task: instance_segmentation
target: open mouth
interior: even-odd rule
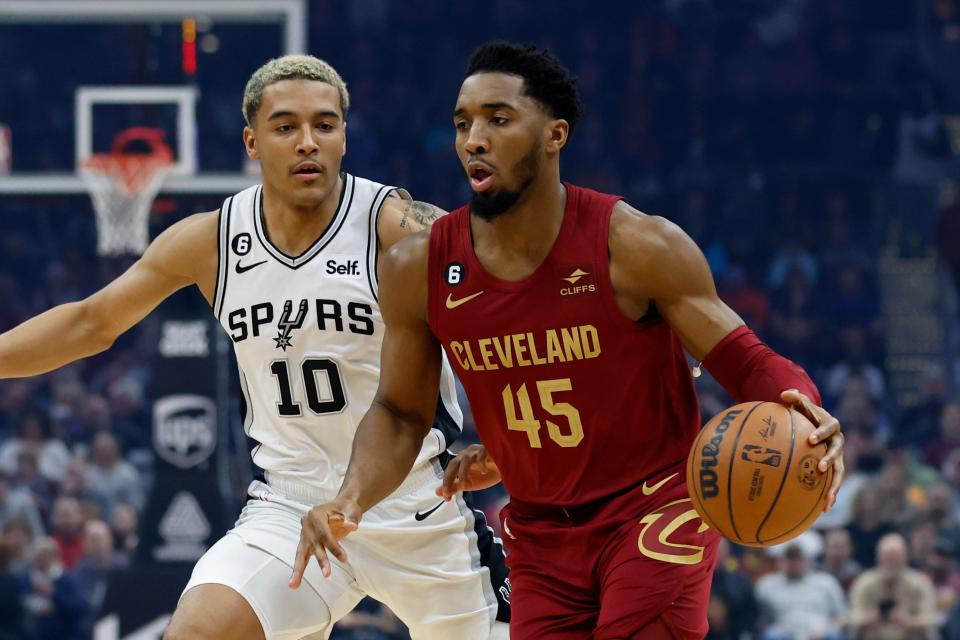
[[[487,169],[478,165],[473,167],[469,171],[469,176],[472,189],[476,192],[483,192],[491,186],[493,179],[493,174]]]
[[[315,179],[321,175],[322,171],[318,165],[312,164],[302,164],[294,168],[293,173],[294,175],[303,180],[311,180]]]

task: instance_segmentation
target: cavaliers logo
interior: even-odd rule
[[[676,564],[697,564],[703,560],[704,546],[690,543],[702,541],[702,535],[708,528],[694,509],[690,498],[685,498],[665,504],[640,519],[641,530],[638,539],[638,548],[643,555],[654,560]]]
[[[802,488],[811,491],[819,489],[823,481],[824,475],[817,471],[818,458],[810,453],[802,457],[797,469],[799,469],[797,478]]]

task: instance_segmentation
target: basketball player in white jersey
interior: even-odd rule
[[[173,292],[196,284],[234,343],[244,398],[244,429],[254,444],[252,461],[266,472],[249,486],[249,500],[235,526],[198,561],[164,638],[169,640],[272,639],[326,638],[335,623],[368,594],[385,603],[407,624],[413,637],[426,640],[506,637],[509,587],[501,548],[479,513],[463,500],[446,503],[435,497],[447,446],[458,436],[462,418],[449,368],[444,369],[435,427],[424,440],[417,464],[401,488],[366,516],[363,529],[349,538],[350,563],[333,562],[327,578],[314,562],[299,589],[288,589],[303,514],[337,495],[348,461],[354,433],[377,389],[383,325],[377,302],[377,256],[406,235],[423,229],[444,212],[413,200],[403,191],[341,172],[349,97],[341,77],[326,63],[310,56],[288,56],[268,62],[253,74],[244,93],[244,140],[249,157],[261,162],[263,183],[227,198],[219,211],[189,216],[162,233],[126,273],[86,300],[56,307],[0,336],[0,378],[36,375],[102,351]]]

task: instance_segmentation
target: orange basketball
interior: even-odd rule
[[[730,541],[749,546],[765,546],[782,543],[797,536],[810,527],[822,511],[833,476],[833,468],[822,474],[816,467],[828,449],[825,443],[809,445],[808,438],[815,427],[806,417],[794,410],[776,402],[750,402],[734,406],[713,417],[699,434],[688,456],[687,469],[687,485],[695,508],[705,523]]]

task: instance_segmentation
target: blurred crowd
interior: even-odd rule
[[[721,295],[773,348],[807,368],[846,432],[846,480],[835,508],[797,541],[774,550],[725,546],[714,581],[710,639],[960,638],[960,403],[946,367],[930,366],[911,404],[899,404],[889,391],[876,261],[888,224],[901,217],[916,231],[920,250],[933,248],[939,223],[945,263],[958,265],[957,242],[943,241],[944,230],[957,230],[960,211],[939,208],[939,185],[960,168],[950,141],[949,114],[960,114],[960,11],[957,0],[662,0],[629,4],[494,0],[483,7],[426,0],[310,1],[310,51],[333,62],[353,92],[346,170],[408,187],[415,196],[451,208],[466,200],[466,185],[453,155],[450,112],[466,59],[474,45],[495,36],[549,44],[578,76],[588,113],[563,158],[564,178],[625,196],[635,207],[676,220],[699,244],[712,267]],[[0,383],[0,610],[0,638],[88,639],[110,572],[135,562],[139,520],[152,482],[148,351],[142,327],[122,338],[109,352],[48,375]],[[4,216],[0,231],[0,331],[52,306],[90,295],[124,265],[96,259],[91,220],[62,213],[72,200],[0,200]],[[223,132],[225,145],[238,146],[240,87],[219,87],[204,86],[208,107],[199,113],[200,127]],[[388,612],[369,602],[336,629],[333,638],[370,640],[406,637],[402,625]],[[698,382],[705,420],[731,402],[706,376]],[[18,85],[20,104],[43,104],[44,82]],[[218,202],[183,196],[175,203],[179,214],[215,208]],[[210,144],[200,152],[205,167],[240,158]],[[491,524],[506,496],[495,488],[481,496]],[[0,118],[14,124],[25,115],[4,104]],[[43,165],[42,150],[20,162]]]

